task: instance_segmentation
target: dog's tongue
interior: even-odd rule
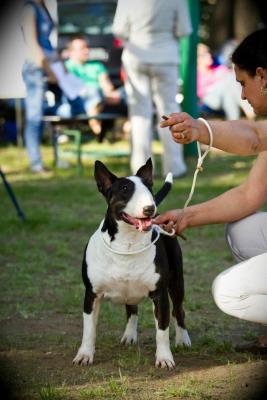
[[[124,214],[124,215],[126,219],[130,224],[134,225],[136,229],[140,231],[144,231],[148,229],[152,224],[152,220],[149,218],[144,218],[138,219],[140,218],[135,218],[127,214]]]
[[[138,231],[143,231],[148,229],[151,225],[152,223],[151,219],[147,218],[145,219],[137,219],[138,223],[138,226],[136,226],[136,229],[140,230]]]

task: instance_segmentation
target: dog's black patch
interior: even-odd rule
[[[134,192],[135,188],[135,184],[130,179],[124,178],[117,178],[115,182],[110,186],[105,196],[108,204],[108,208],[105,217],[104,223],[102,229],[103,232],[107,231],[113,241],[118,230],[117,224],[116,220],[122,219],[122,213],[127,204],[131,198]]]
[[[85,287],[84,307],[84,312],[88,314],[91,314],[93,306],[93,303],[96,296],[97,295],[93,292],[92,285],[88,277],[87,270],[86,253],[88,245],[89,244],[87,244],[84,251],[82,266],[82,276]]]

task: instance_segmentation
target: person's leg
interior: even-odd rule
[[[104,105],[104,99],[103,94],[101,89],[96,87],[87,87],[85,94],[83,95],[84,107],[86,114],[91,117],[96,115],[102,112]],[[96,119],[89,119],[88,124],[94,134],[99,135],[101,134],[102,130],[102,123],[100,120]]]
[[[226,236],[228,244],[233,255],[239,263],[223,272],[217,276],[213,283],[212,290],[215,302],[222,311],[230,315],[249,321],[267,324],[267,220],[267,213],[263,212],[258,212],[239,221],[227,225],[226,232]],[[267,337],[265,336],[259,339],[259,346],[267,346]]]
[[[263,324],[267,324],[267,253],[264,253],[236,265],[219,274],[214,281],[212,286],[212,290],[215,302],[222,311],[232,316],[242,319]]]
[[[232,223],[226,225],[226,240],[231,251],[234,257],[238,262],[243,261],[263,253],[267,252],[267,212],[258,212],[236,222]]]
[[[125,69],[127,73],[126,89],[131,127],[131,167],[132,173],[136,173],[140,166],[144,164],[151,155],[152,123],[152,112],[153,110],[152,105],[150,81],[146,65],[136,65],[124,63]]]
[[[26,116],[25,133],[24,132],[25,142],[31,165],[32,172],[37,172],[42,171],[43,167],[40,150],[40,145],[42,130],[42,120],[44,105],[44,96],[46,85],[42,69],[36,67],[32,64],[28,63],[24,65],[23,72],[23,77],[25,82],[27,94],[25,101]]]
[[[104,104],[104,97],[101,89],[96,87],[87,87],[85,92],[81,97],[83,100],[84,104],[84,108],[87,114],[89,115],[93,115],[100,112],[103,108]]]
[[[178,65],[151,65],[152,86],[153,98],[156,106],[158,121],[163,114],[167,115],[173,112],[180,111],[180,107],[175,98],[178,91]],[[183,145],[174,142],[168,128],[158,128],[158,134],[163,146],[163,155],[162,159],[163,165],[163,173],[166,177],[167,172],[172,172],[175,177],[183,176],[187,170],[184,160],[183,153]]]

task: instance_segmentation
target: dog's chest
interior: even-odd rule
[[[106,297],[115,303],[126,304],[137,304],[152,291],[156,289],[156,285],[160,276],[156,271],[154,262],[155,256],[155,246],[153,245],[146,251],[138,254],[130,255],[121,255],[110,252],[103,244],[96,232],[89,241],[86,257],[89,278],[93,287],[94,292],[98,295]]]

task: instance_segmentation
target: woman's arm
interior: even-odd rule
[[[105,96],[107,96],[111,95],[115,88],[107,73],[102,73],[99,77],[99,83],[102,90]]]
[[[259,152],[267,150],[267,121],[245,121],[208,121],[213,132],[213,146],[226,152],[241,155],[254,155],[259,153]],[[196,140],[204,144],[209,144],[209,136],[207,128],[201,120],[195,119],[186,113],[174,113],[170,115],[168,119],[161,122],[161,127],[170,127],[171,133],[175,142],[185,144],[190,143]],[[186,136],[183,139],[180,135],[181,133]]]
[[[228,191],[206,202],[188,207],[184,210],[172,210],[162,214],[155,219],[155,223],[162,225],[166,225],[171,220],[169,228],[175,225],[176,234],[182,233],[185,228],[211,224],[231,222],[241,219],[257,211],[264,203],[267,199],[267,181],[266,177],[267,165],[267,151],[260,153],[245,182],[239,186]]]

